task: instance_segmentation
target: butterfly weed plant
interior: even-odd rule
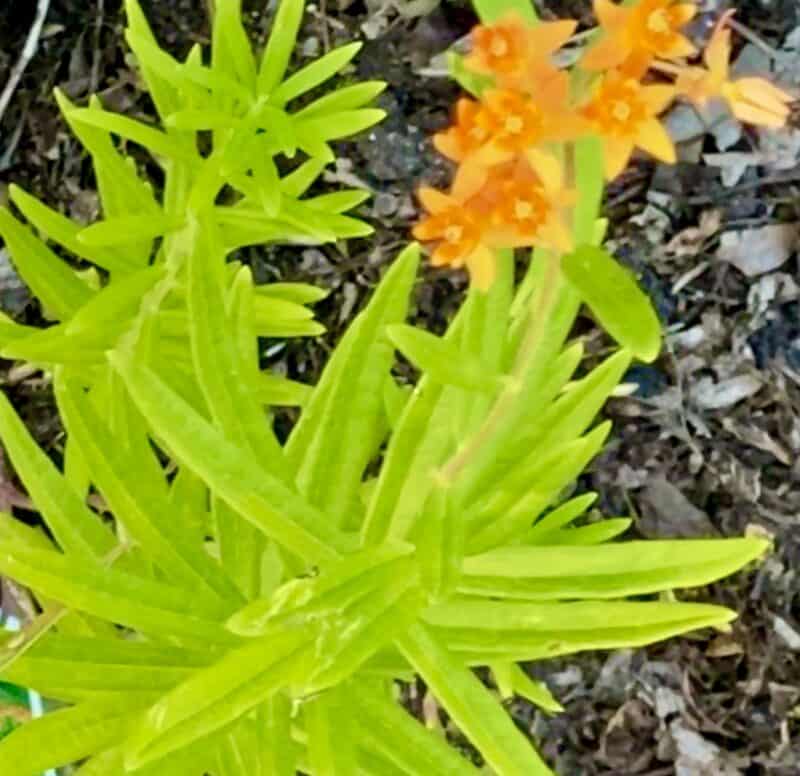
[[[414,235],[431,246],[432,263],[469,269],[471,289],[443,337],[405,323],[421,252],[415,243],[400,253],[335,348],[316,386],[302,386],[259,371],[258,336],[318,333],[307,307],[321,292],[296,284],[256,286],[235,249],[265,242],[320,242],[366,234],[368,227],[344,213],[363,199],[361,191],[303,196],[333,155],[328,145],[381,119],[370,103],[382,84],[351,84],[294,108],[292,101],[320,85],[352,59],[358,46],[344,46],[286,77],[303,1],[281,1],[266,50],[256,59],[242,29],[239,0],[216,0],[210,63],[197,48],[182,63],[159,49],[135,0],[127,0],[128,38],[161,120],[160,128],[58,98],[67,120],[92,157],[105,220],[83,229],[16,188],[11,201],[38,233],[100,270],[78,272],[8,212],[0,210],[0,230],[20,271],[56,323],[41,332],[4,321],[1,355],[38,364],[51,373],[67,439],[63,472],[37,447],[7,400],[0,401],[0,438],[41,515],[46,532],[4,514],[0,520],[0,571],[35,595],[38,615],[2,646],[0,678],[36,689],[59,705],[0,741],[3,776],[37,776],[45,769],[74,763],[80,776],[227,776],[496,774],[522,776],[551,773],[526,735],[513,722],[502,702],[516,694],[554,713],[560,704],[519,664],[586,650],[639,646],[700,628],[725,628],[735,613],[718,606],[679,600],[673,590],[705,585],[745,566],[767,550],[764,539],[625,541],[630,519],[592,515],[593,493],[573,494],[573,482],[602,448],[610,425],[594,420],[635,359],[653,361],[660,349],[659,321],[633,278],[603,249],[600,207],[604,181],[619,175],[636,147],[670,163],[676,154],[657,117],[675,100],[726,100],[741,119],[774,127],[786,120],[790,97],[763,79],[729,79],[730,32],[723,17],[702,57],[681,33],[695,6],[666,0],[595,4],[600,26],[571,70],[558,69],[553,56],[574,36],[574,21],[540,23],[527,0],[475,2],[482,19],[468,57],[452,59],[454,74],[473,95],[458,102],[454,126],[434,138],[439,150],[458,164],[450,190],[418,192],[426,212]],[[474,750],[469,757],[401,707],[400,686],[418,675]],[[590,371],[572,326],[584,303],[619,346]],[[118,141],[146,148],[164,173],[157,194]],[[270,427],[270,406],[301,404],[299,419],[282,445]],[[401,386],[392,373],[397,350],[420,370],[415,386]],[[512,251],[533,248],[523,280],[516,282]],[[302,158],[288,175],[278,173],[277,157]]]

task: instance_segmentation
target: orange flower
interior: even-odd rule
[[[495,170],[496,177],[487,184],[487,197],[493,204],[489,243],[507,248],[539,246],[561,253],[569,252],[573,247],[571,234],[564,221],[563,214],[566,208],[574,204],[575,196],[574,191],[565,190],[561,163],[554,157],[536,150],[531,150],[511,165],[511,170]]]
[[[492,167],[510,161],[530,148],[546,143],[575,139],[588,128],[585,120],[569,106],[569,86],[566,74],[558,73],[534,99],[518,91],[507,89],[492,89],[484,92],[482,105],[467,102],[458,111],[457,126],[433,138],[437,149],[450,158],[461,163],[453,188],[456,194],[465,199],[475,194],[484,184]]]
[[[697,10],[693,3],[670,0],[644,0],[626,7],[616,5],[610,0],[594,0],[595,13],[604,31],[603,37],[587,51],[581,61],[581,66],[589,70],[604,70],[616,68],[635,78],[640,78],[647,70],[654,58],[673,59],[691,56],[697,51],[690,41],[680,33],[680,29],[693,18]]]
[[[731,31],[724,25],[733,13],[729,12],[722,17],[714,32],[704,54],[704,67],[697,66],[678,68],[676,86],[678,92],[702,108],[710,99],[723,98],[729,105],[734,116],[743,122],[773,128],[784,127],[790,113],[790,106],[794,98],[765,79],[757,77],[747,77],[730,81]]]
[[[641,148],[662,161],[673,164],[676,160],[674,145],[656,116],[664,110],[675,97],[675,88],[667,85],[642,85],[636,80],[611,71],[599,84],[590,102],[582,108],[582,113],[602,139],[604,150],[604,161],[606,177],[610,180],[616,177],[624,170],[635,148]]]
[[[434,135],[433,140],[434,146],[441,154],[454,161],[461,162],[468,156],[486,145],[492,137],[495,129],[495,122],[492,116],[480,102],[463,98],[458,100],[455,113],[456,117],[455,124],[450,128]]]
[[[464,60],[464,65],[475,72],[494,76],[498,86],[517,87],[526,83],[530,85],[542,80],[538,78],[531,79],[532,75],[549,75],[555,70],[549,61],[549,57],[563,46],[574,33],[577,23],[573,20],[563,20],[538,24],[533,26],[525,22],[520,15],[510,11],[492,25],[478,25],[472,32],[473,50]]]
[[[489,288],[495,276],[495,259],[490,249],[484,242],[488,226],[486,214],[469,207],[461,200],[429,187],[422,187],[418,193],[419,199],[430,214],[413,228],[414,238],[424,242],[436,241],[431,260],[433,266],[467,267],[472,281],[478,288],[485,290]]]

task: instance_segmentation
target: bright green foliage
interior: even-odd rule
[[[0,573],[33,590],[43,612],[0,650],[0,679],[31,687],[66,705],[0,740],[2,776],[38,776],[44,769],[79,762],[78,776],[295,776],[478,774],[481,768],[401,708],[396,684],[418,674],[488,767],[501,776],[536,776],[550,771],[501,704],[515,693],[554,713],[561,707],[545,687],[531,680],[518,663],[586,650],[642,645],[699,628],[725,626],[735,615],[721,607],[658,595],[711,582],[744,566],[766,551],[763,539],[612,542],[631,521],[587,516],[595,495],[569,496],[575,479],[601,448],[610,427],[594,420],[636,356],[652,356],[658,332],[629,329],[650,318],[638,297],[628,318],[608,318],[606,289],[597,290],[538,251],[518,286],[511,255],[501,256],[497,279],[488,293],[472,290],[444,335],[437,338],[406,323],[420,255],[416,245],[401,252],[338,344],[316,386],[299,387],[260,375],[255,340],[271,326],[296,334],[313,332],[305,306],[320,295],[305,285],[254,286],[250,271],[227,256],[248,241],[301,237],[301,224],[317,231],[307,239],[328,239],[351,228],[337,212],[358,200],[350,194],[297,202],[324,165],[326,139],[375,119],[362,107],[376,89],[350,86],[294,114],[284,108],[295,96],[325,80],[355,52],[349,46],[284,79],[304,3],[283,0],[266,53],[259,63],[246,48],[236,0],[217,0],[211,68],[194,52],[181,64],[158,49],[136,4],[129,1],[130,38],[166,129],[158,130],[90,108],[67,107],[67,115],[94,157],[107,221],[83,231],[16,191],[14,199],[29,219],[53,239],[111,273],[111,280],[96,292],[5,212],[0,223],[30,283],[62,323],[43,332],[10,332],[5,351],[50,365],[68,442],[63,474],[38,448],[6,399],[0,399],[0,439],[50,533],[0,514]],[[577,379],[584,350],[568,338],[583,298],[625,347]],[[111,144],[109,131],[150,148],[168,171],[162,204]],[[598,235],[593,149],[588,143],[580,188],[595,205],[578,210],[576,230],[587,244]],[[279,444],[264,406],[289,400],[303,408],[286,444]],[[271,155],[298,147],[315,155],[280,182]],[[393,378],[397,349],[421,371],[411,391]],[[616,283],[609,257],[588,246],[567,261],[579,265],[587,255]],[[198,127],[213,132],[213,151],[201,159],[194,141]],[[477,679],[475,666],[490,668],[497,691]],[[108,509],[101,513],[84,498],[92,486]],[[151,241],[164,236],[151,265]]]
[[[104,355],[132,324],[142,296],[161,283],[166,294],[157,325],[169,335],[174,358],[188,363],[188,319],[180,307],[183,282],[178,245],[200,210],[225,250],[267,242],[315,243],[369,234],[369,226],[345,214],[368,195],[358,190],[308,197],[304,194],[334,156],[327,142],[358,133],[382,118],[382,112],[367,106],[384,86],[376,81],[339,88],[302,107],[296,100],[324,83],[346,66],[357,52],[359,44],[342,47],[284,78],[304,2],[282,2],[274,36],[261,63],[261,73],[241,23],[240,0],[219,2],[209,64],[203,64],[203,53],[195,48],[184,63],[159,48],[136,1],[129,0],[127,36],[158,109],[163,128],[105,111],[96,97],[83,109],[57,93],[63,115],[92,158],[104,220],[83,228],[12,184],[9,198],[31,226],[22,225],[6,208],[0,208],[0,235],[6,243],[18,270],[57,325],[38,333],[8,323],[0,333],[1,355],[47,365],[68,364],[104,370]],[[288,286],[274,292],[269,285],[255,288],[253,305],[254,333],[263,336],[310,336],[323,331],[303,305],[316,299]],[[164,173],[163,196],[159,199],[139,172],[135,158],[118,149],[113,137],[145,149]],[[49,247],[47,240],[108,274],[80,274]],[[289,403],[298,403],[298,393],[276,383],[261,385],[267,398],[285,395]],[[298,160],[294,172],[281,179],[275,163],[279,154]],[[216,281],[232,287],[235,271]]]

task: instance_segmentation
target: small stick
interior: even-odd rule
[[[755,33],[751,29],[740,23],[734,18],[727,19],[727,26],[754,45],[766,53],[771,59],[776,60],[781,58],[781,52],[774,48]]]
[[[0,121],[3,115],[10,102],[22,76],[27,66],[37,50],[42,30],[49,8],[50,0],[38,0],[35,18],[31,26],[21,54],[14,66],[7,82],[0,96]]]

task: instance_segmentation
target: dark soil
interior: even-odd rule
[[[566,706],[565,714],[549,717],[518,701],[510,707],[516,721],[540,740],[545,754],[563,776],[602,774],[794,776],[800,772],[800,470],[800,306],[795,253],[769,272],[749,277],[716,256],[723,234],[800,221],[800,158],[788,159],[777,173],[767,164],[752,166],[733,188],[722,186],[719,170],[703,163],[696,152],[716,153],[718,141],[710,136],[687,142],[680,166],[664,169],[642,159],[607,193],[612,243],[617,255],[637,272],[671,334],[657,364],[633,368],[627,379],[634,394],[614,400],[606,413],[615,423],[615,436],[580,486],[599,490],[606,514],[638,514],[634,534],[657,537],[764,532],[774,536],[776,550],[759,569],[685,597],[727,604],[741,614],[730,633],[701,633],[644,650],[594,654],[530,666]],[[331,346],[407,235],[415,214],[412,192],[421,181],[444,183],[449,168],[433,151],[427,137],[446,123],[458,89],[446,78],[427,75],[433,57],[468,32],[475,19],[465,2],[445,2],[423,17],[405,18],[391,9],[402,0],[322,0],[308,17],[297,56],[299,62],[343,41],[369,37],[357,63],[357,77],[383,78],[390,86],[381,100],[390,117],[370,134],[340,148],[347,160],[330,182],[356,175],[373,189],[375,196],[361,211],[377,228],[373,239],[301,251],[285,248],[252,249],[250,258],[260,279],[306,280],[334,290],[317,311],[330,331],[318,341],[271,342],[266,361],[300,379],[314,380]],[[53,0],[41,44],[0,124],[0,203],[4,198],[3,182],[16,182],[74,217],[90,222],[97,214],[97,200],[85,158],[58,115],[50,90],[57,85],[78,101],[97,90],[107,104],[132,116],[150,113],[123,42],[120,3],[97,0]],[[6,364],[1,375],[21,412],[45,448],[57,453],[61,433],[46,381]],[[202,0],[142,1],[161,42],[182,55],[194,41],[207,42],[208,29]],[[797,0],[749,0],[737,4],[739,22],[776,49],[799,24]],[[459,304],[465,285],[464,277],[428,270],[415,298],[414,316],[439,331]],[[6,0],[0,14],[0,85],[17,57],[34,13],[32,0]],[[40,322],[39,310],[5,265],[0,267],[0,305],[23,322]],[[244,0],[252,35],[263,41],[270,25],[263,1]],[[587,18],[588,1],[548,0],[545,12]],[[701,39],[724,3],[706,0],[693,32]],[[748,130],[727,151],[753,151],[762,137]],[[599,356],[609,344],[600,333],[588,338],[589,350]],[[713,221],[713,228],[697,233],[702,218]]]

